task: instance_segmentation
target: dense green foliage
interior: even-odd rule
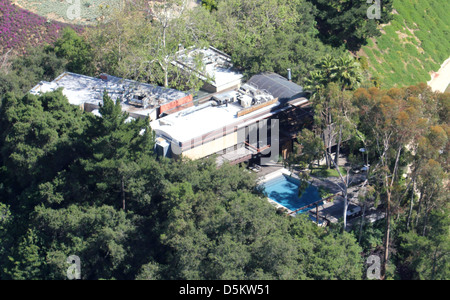
[[[303,81],[305,74],[314,69],[320,57],[333,51],[330,47],[324,46],[317,36],[318,32],[315,26],[314,15],[316,11],[313,5],[303,0],[288,1],[284,0],[273,0],[269,1],[257,0],[249,1],[234,0],[230,1],[220,1],[217,11],[212,12],[222,30],[210,42],[232,55],[234,64],[248,75],[252,75],[264,71],[272,71],[286,76],[288,67],[292,70],[293,79],[299,82]]]
[[[0,68],[0,94],[3,95],[8,92],[14,92],[23,94],[28,92],[32,87],[42,80],[47,81],[52,81],[53,79],[64,71],[67,61],[62,58],[58,58],[54,52],[47,48],[40,47],[33,50],[26,56],[16,57]]]
[[[92,51],[89,44],[85,40],[82,36],[78,35],[75,31],[69,28],[64,28],[62,35],[54,44],[54,48],[52,49],[58,57],[67,59],[68,63],[66,67],[68,71],[80,74],[89,75],[93,75],[94,71],[92,61]]]
[[[449,279],[449,231],[448,167],[450,94],[432,93],[424,84],[387,90],[369,86],[380,82],[364,82],[363,70],[374,66],[371,57],[357,61],[346,54],[344,48],[355,50],[370,37],[378,35],[375,24],[388,21],[391,1],[384,1],[384,17],[381,21],[368,20],[363,16],[368,6],[354,1],[254,0],[202,1],[205,6],[187,11],[179,10],[181,18],[169,18],[167,12],[130,9],[129,14],[114,14],[108,26],[101,25],[91,28],[84,37],[68,29],[54,45],[34,49],[25,56],[0,61],[0,279],[65,279],[70,254],[81,257],[82,279],[365,279],[364,258],[372,254],[383,256],[383,278],[406,279]],[[258,189],[255,176],[236,166],[223,165],[218,169],[213,158],[198,161],[162,159],[153,153],[154,135],[147,120],[131,120],[121,111],[120,102],[114,102],[105,93],[99,117],[70,105],[60,90],[37,97],[25,93],[42,79],[50,81],[65,70],[90,75],[102,72],[183,89],[198,89],[199,82],[176,71],[171,64],[180,43],[187,47],[211,44],[231,54],[234,64],[248,76],[262,71],[274,71],[283,75],[288,67],[293,70],[293,79],[315,94],[311,99],[315,114],[313,127],[300,131],[294,155],[288,158],[287,164],[313,169],[310,175],[342,177],[343,169],[329,167],[339,164],[338,154],[332,159],[330,139],[334,138],[353,164],[365,165],[357,149],[364,147],[370,168],[359,196],[365,207],[379,207],[387,217],[373,224],[356,223],[348,233],[341,226],[320,228],[304,216],[290,218],[276,211]],[[397,22],[432,30],[404,4],[401,20],[398,14],[377,41],[393,35]],[[444,55],[446,48],[421,35],[420,30],[415,33],[423,45]],[[403,83],[383,68],[381,83]],[[446,13],[435,9],[429,13],[438,24]],[[328,165],[314,170],[313,164],[325,156]],[[399,13],[405,2],[393,1]],[[394,69],[396,77],[408,74],[401,69]],[[386,46],[378,58],[392,54]],[[167,0],[173,9],[178,9],[176,0]],[[399,53],[409,46],[395,50]]]
[[[64,71],[68,71],[88,75],[93,75],[95,70],[91,59],[92,54],[90,46],[83,37],[70,28],[65,28],[61,37],[52,45],[41,46],[27,50],[28,54],[23,56],[6,56],[1,60],[0,69],[0,94],[4,94],[8,92],[14,92],[22,95],[28,92],[34,86],[41,81],[52,81]]]
[[[370,171],[368,175],[368,185],[374,192],[368,193],[367,200],[371,202],[379,199],[386,212],[386,220],[383,230],[384,235],[383,242],[384,268],[387,276],[388,270],[387,264],[391,259],[403,270],[397,275],[407,278],[435,279],[448,277],[449,262],[448,257],[449,234],[448,219],[449,200],[447,191],[448,169],[449,126],[448,118],[445,114],[450,94],[433,93],[425,84],[400,89],[380,90],[376,88],[356,90],[352,98],[358,108],[360,137],[369,156]],[[399,252],[391,257],[391,248]],[[415,256],[415,251],[420,252],[420,256]],[[432,270],[424,270],[432,265]]]
[[[238,167],[226,165],[218,169],[213,160],[199,161],[178,161],[158,160],[152,153],[153,138],[145,120],[126,122],[127,116],[120,111],[120,106],[105,95],[100,117],[85,113],[70,105],[60,91],[36,97],[29,95],[19,98],[9,94],[2,100],[1,131],[1,152],[2,172],[0,189],[2,225],[0,256],[2,268],[0,275],[1,279],[63,279],[68,266],[65,261],[69,255],[78,255],[82,263],[82,279],[131,279],[135,278],[192,279],[362,279],[363,266],[359,247],[351,234],[339,234],[319,228],[306,219],[281,217],[257,190],[255,178]]]
[[[339,46],[345,44],[347,48],[352,51],[357,51],[362,45],[366,44],[368,38],[381,35],[377,26],[379,24],[386,24],[391,20],[392,0],[380,1],[380,18],[370,18],[372,3],[366,1],[354,0],[326,1],[328,0],[307,0],[317,7],[317,13],[315,16],[321,39],[325,42],[334,46]]]

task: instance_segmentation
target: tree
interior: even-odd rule
[[[124,211],[126,207],[126,194],[133,192],[128,188],[146,165],[148,157],[153,155],[154,139],[153,133],[150,128],[147,119],[137,119],[128,121],[128,114],[123,113],[119,98],[115,102],[104,92],[103,103],[99,110],[101,117],[89,115],[90,122],[83,136],[88,155],[80,159],[81,174],[80,181],[92,187],[95,193],[89,196],[98,199],[99,203],[108,203],[113,206],[119,203]],[[137,164],[137,160],[142,161],[141,165]]]
[[[336,143],[337,149],[335,159],[335,164],[339,166],[339,154],[342,141],[348,139],[355,130],[356,126],[356,109],[351,100],[351,95],[348,91],[340,90],[340,87],[335,82],[331,82],[320,88],[316,93],[312,95],[311,100],[315,112],[314,119],[316,128],[323,140],[325,147],[325,156],[328,169],[332,166],[331,150],[333,143]]]
[[[34,227],[38,229],[47,248],[45,257],[50,271],[48,277],[59,280],[65,278],[68,266],[66,260],[71,255],[76,255],[80,257],[82,279],[103,279],[121,278],[124,274],[126,261],[131,252],[128,242],[135,231],[135,226],[132,219],[123,211],[116,210],[112,207],[104,205],[96,207],[71,205],[66,208],[53,209],[41,206],[36,207],[32,221]]]
[[[231,54],[234,66],[242,70],[247,77],[261,72],[268,71],[284,74],[289,67],[292,71],[293,80],[301,83],[303,79],[301,75],[315,69],[315,65],[321,57],[332,50],[323,46],[316,36],[318,31],[314,28],[313,6],[302,0],[289,1],[285,0],[272,0],[268,1],[258,0],[245,1],[239,0],[219,1],[217,10],[211,13],[220,25],[221,34],[213,36],[215,40],[209,39],[210,43],[224,51]]]
[[[217,10],[218,6],[216,0],[202,0],[202,6],[209,11],[216,10]]]
[[[417,188],[420,195],[419,200],[417,221],[422,216],[422,236],[426,236],[428,227],[429,216],[430,212],[444,206],[448,198],[445,191],[444,183],[446,180],[446,175],[441,166],[437,161],[430,159],[419,170],[417,181]],[[418,230],[417,225],[415,230]]]
[[[361,46],[366,44],[367,39],[381,34],[376,25],[388,23],[392,18],[391,14],[393,0],[381,1],[380,13],[381,11],[380,19],[369,19],[367,12],[372,3],[368,4],[364,1],[355,0],[347,1],[341,0],[332,2],[325,0],[307,0],[317,7],[315,17],[322,41],[336,47],[344,44],[350,51],[355,51],[359,50]]]
[[[53,179],[56,174],[64,171],[76,155],[77,144],[75,140],[83,130],[85,125],[84,121],[81,117],[82,112],[76,107],[69,104],[66,97],[65,97],[60,90],[38,97],[28,94],[21,98],[9,94],[3,98],[2,110],[0,114],[1,138],[0,161],[5,171],[3,178],[6,186],[3,190],[6,194],[5,199],[15,199],[16,201],[11,201],[12,209],[31,209],[30,205],[35,205],[37,200],[32,193],[33,189],[44,183]],[[20,202],[16,200],[24,197]]]
[[[383,270],[385,273],[388,260],[391,229],[391,220],[394,212],[398,211],[402,197],[400,177],[401,172],[400,168],[403,160],[407,159],[407,154],[405,148],[409,147],[410,143],[414,143],[417,132],[420,132],[424,124],[422,116],[421,103],[417,98],[406,96],[407,90],[401,89],[391,89],[387,91],[380,91],[375,88],[373,88],[368,91],[360,90],[355,93],[356,103],[360,108],[361,128],[367,138],[367,146],[371,153],[376,153],[376,165],[371,167],[374,177],[375,184],[380,186],[380,192],[384,201],[386,213],[386,221],[384,247],[384,255]]]
[[[39,244],[39,239],[36,233],[30,229],[25,236],[23,236],[18,246],[14,251],[13,256],[9,257],[10,263],[9,261],[10,266],[6,268],[6,273],[9,278],[13,280],[38,280],[42,277],[42,273],[45,263]]]
[[[328,54],[321,59],[316,65],[317,70],[310,72],[308,78],[305,78],[305,90],[309,91],[312,94],[324,88],[333,82],[338,84],[342,90],[354,90],[359,87],[363,80],[362,72],[360,64],[352,56],[347,53],[341,53],[338,57],[334,57]]]
[[[41,81],[51,81],[63,72],[67,63],[66,59],[58,57],[51,49],[51,47],[38,47],[31,50],[29,54],[25,56],[13,57],[10,58],[10,63],[3,67],[3,69],[0,73],[0,96],[4,95],[8,92],[13,92],[20,96],[22,96],[29,91],[35,85]]]
[[[347,280],[362,279],[362,272],[363,268],[362,259],[360,255],[361,249],[356,243],[355,238],[350,234],[344,231],[343,233],[334,235],[330,234],[325,237],[321,242],[316,252],[320,254],[320,258],[318,257],[314,267],[314,272],[317,279],[326,280],[331,280],[335,279],[340,280]],[[333,257],[333,260],[327,259],[327,257]]]
[[[356,128],[355,114],[356,110],[351,101],[351,94],[344,92],[347,90],[353,90],[358,87],[363,79],[361,74],[360,65],[356,62],[354,58],[348,55],[343,55],[337,58],[327,55],[317,65],[318,71],[310,72],[310,77],[306,79],[307,84],[304,88],[312,93],[311,98],[317,115],[316,122],[321,128],[325,144],[327,148],[327,166],[331,167],[330,162],[331,158],[329,154],[333,140],[337,138],[337,148],[335,158],[336,165],[339,165],[339,158],[342,141],[348,139]],[[335,86],[340,86],[341,92],[337,91]]]
[[[66,66],[68,71],[80,74],[91,76],[95,73],[92,62],[92,50],[89,44],[85,40],[84,38],[77,34],[74,30],[67,26],[63,31],[62,36],[54,43],[53,50],[58,57],[66,59],[68,62]]]
[[[11,230],[10,230],[12,222],[12,216],[9,207],[3,203],[2,204],[3,200],[0,204],[0,265],[5,266],[9,263],[8,255],[11,250],[13,244]],[[4,279],[3,274],[4,270],[0,268],[0,279]],[[1,182],[0,185],[3,185],[3,182]]]
[[[88,32],[93,49],[95,49],[96,63],[99,67],[115,75],[140,81],[149,82],[178,89],[198,91],[203,83],[194,72],[181,71],[173,62],[179,57],[180,44],[185,48],[192,47],[203,47],[208,44],[201,39],[192,16],[196,13],[188,9],[189,0],[169,0],[148,2],[140,0],[127,3],[124,7],[113,14],[107,24],[101,24]],[[197,60],[193,67],[195,70],[202,71],[204,67],[201,61]]]
[[[354,90],[359,87],[363,79],[361,67],[359,63],[352,56],[348,55],[344,55],[336,59],[335,74],[336,74],[335,78],[338,83],[339,81],[343,90]]]
[[[296,157],[295,161],[298,161],[302,167],[307,167],[311,169],[312,165],[314,161],[319,160],[323,157],[324,149],[324,144],[322,139],[311,131],[307,129],[303,129],[297,139],[298,147],[300,148]]]
[[[443,210],[435,210],[430,216],[431,223],[433,223],[432,229],[429,235],[423,236],[413,231],[401,234],[401,250],[404,256],[403,261],[408,262],[407,267],[414,272],[413,279],[432,280],[446,280],[449,276],[449,252],[449,235],[448,207]]]
[[[362,250],[352,235],[346,232],[337,232],[333,229],[326,232],[315,224],[310,221],[306,216],[297,216],[291,226],[290,231],[299,246],[298,258],[303,262],[299,266],[306,274],[306,278],[310,278],[316,280],[358,280],[362,278],[363,265],[362,264],[362,258],[360,254]],[[333,257],[333,259],[328,258]]]

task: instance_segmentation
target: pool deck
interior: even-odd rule
[[[278,167],[280,168],[275,168],[269,171],[272,171],[270,172],[263,173],[262,173],[264,170],[265,172],[266,168],[263,168],[263,171],[261,172],[262,174],[259,176],[258,183],[261,184],[277,177],[284,174],[285,175],[291,176],[297,179],[298,179],[298,176],[292,173],[288,170],[282,167]]]
[[[332,201],[326,201],[317,207],[317,211],[314,206],[308,213],[315,217],[317,212],[319,217],[320,219],[325,220],[331,223],[338,223],[342,216],[345,202],[343,197],[339,195],[336,195]],[[283,174],[289,176],[299,179],[297,175],[284,168],[282,165],[273,165],[275,166],[263,167],[259,175],[258,184],[261,184],[277,177]],[[337,178],[325,178],[311,177],[311,184],[320,187],[320,186],[325,187],[333,193],[337,194],[340,193],[340,189],[335,185],[340,183]],[[353,186],[348,189],[348,204],[360,205],[357,196],[359,188],[360,188],[358,183],[357,185]],[[295,217],[296,215],[293,211],[289,209],[269,198],[267,198],[270,203],[274,205],[278,209],[285,209],[288,215]],[[366,213],[366,217],[370,222],[374,217],[379,220],[380,216],[372,209],[367,209]],[[358,217],[354,218],[348,218],[348,225],[351,226],[352,221],[360,218]],[[362,178],[356,178],[358,181],[362,179]]]
[[[294,173],[288,170],[281,166],[275,166],[271,168],[264,167],[263,170],[266,169],[266,172],[260,175],[258,180],[258,184],[262,184],[268,181],[278,177],[282,175],[286,175],[294,178],[300,180],[300,178]],[[282,209],[286,210],[287,215],[294,217],[296,216],[296,215],[295,211],[293,211],[275,201],[268,197],[267,196],[268,201],[272,204],[278,209]],[[267,168],[268,169],[272,172],[267,172]],[[324,201],[325,203],[328,201]]]

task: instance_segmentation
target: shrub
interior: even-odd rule
[[[61,35],[62,29],[68,26],[72,27],[75,31],[80,32],[84,29],[80,26],[71,25],[58,22],[49,21],[45,18],[31,12],[23,9],[13,4],[8,0],[0,0],[0,54],[12,49],[19,53],[25,53],[29,48],[33,48],[39,45],[48,44],[52,43]]]

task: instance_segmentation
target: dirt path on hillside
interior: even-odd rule
[[[433,72],[431,73],[431,77],[432,79],[427,83],[431,88],[434,91],[439,91],[443,93],[446,90],[450,83],[450,59],[449,57],[442,65],[439,71],[437,72]]]

